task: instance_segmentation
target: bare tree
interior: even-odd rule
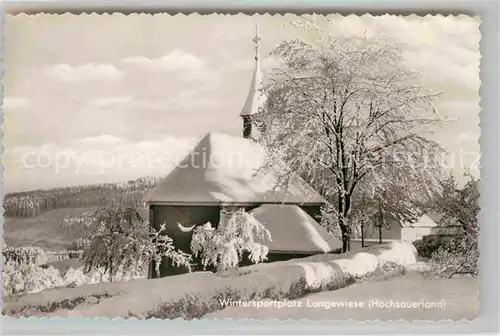
[[[351,219],[356,194],[371,193],[373,200],[378,199],[381,192],[390,191],[398,186],[402,187],[416,179],[411,185],[419,187],[410,192],[415,195],[424,195],[435,188],[440,174],[441,147],[426,135],[431,127],[442,122],[432,105],[437,95],[423,85],[419,73],[405,67],[403,63],[403,48],[391,41],[365,37],[335,38],[313,20],[301,18],[292,22],[290,26],[303,30],[305,38],[282,41],[270,54],[283,60],[283,66],[270,74],[270,84],[266,87],[270,101],[266,112],[261,117],[267,126],[266,135],[260,139],[269,150],[269,164],[285,162],[278,183],[280,187],[286,186],[291,175],[297,172],[306,177],[324,197],[335,205],[338,224],[342,233],[343,251],[349,250],[353,224]]]

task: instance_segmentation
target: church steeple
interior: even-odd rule
[[[258,113],[260,113],[265,106],[267,98],[262,90],[263,84],[263,78],[260,63],[260,40],[262,39],[259,33],[258,25],[255,26],[256,30],[255,37],[253,38],[255,53],[255,60],[253,76],[250,85],[250,89],[245,103],[240,114],[243,120],[243,137],[248,138],[253,137],[254,131],[252,128],[253,121]]]

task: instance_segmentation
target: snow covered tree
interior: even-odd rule
[[[223,208],[221,212],[221,218],[216,229],[209,223],[194,229],[191,245],[191,249],[196,257],[201,255],[201,261],[204,267],[215,266],[218,273],[237,268],[242,259],[244,253],[249,253],[248,257],[252,262],[257,263],[266,260],[268,248],[265,244],[271,242],[271,236],[269,231],[258,221],[250,214],[248,214],[243,208],[231,209],[233,208],[225,209]]]
[[[383,231],[391,229],[392,225],[400,225],[404,223],[412,224],[418,220],[423,214],[431,209],[429,205],[429,200],[435,198],[439,193],[438,180],[428,178],[417,170],[400,165],[396,166],[386,165],[382,171],[374,170],[370,179],[366,179],[359,184],[353,197],[353,209],[351,217],[354,226],[363,221],[366,229],[371,225],[373,229],[378,231],[379,243],[383,242]],[[433,183],[432,188],[428,187]]]
[[[479,272],[478,260],[479,262],[478,238],[479,230],[478,221],[478,217],[480,209],[479,202],[480,193],[478,180],[467,171],[466,176],[468,180],[463,187],[460,187],[452,174],[446,179],[441,182],[442,191],[441,196],[434,200],[433,205],[434,210],[443,216],[441,220],[443,225],[460,225],[462,236],[454,238],[451,246],[447,246],[440,248],[432,255],[431,262],[435,271],[438,275],[451,277],[456,274],[465,273],[469,273],[476,276]]]
[[[174,248],[172,239],[163,233],[166,227],[162,226],[159,232],[149,227],[148,223],[143,220],[135,208],[117,205],[111,205],[86,214],[81,218],[74,221],[82,223],[87,229],[83,240],[89,241],[81,258],[85,268],[85,272],[103,268],[110,276],[110,281],[113,281],[115,275],[127,269],[140,269],[151,259],[158,261],[168,257],[175,264],[184,266],[190,269],[191,256]],[[159,269],[155,270],[159,274]]]
[[[266,113],[261,114],[267,130],[261,141],[268,150],[269,164],[264,166],[263,171],[277,162],[286,162],[278,182],[278,188],[286,187],[291,175],[297,172],[306,178],[336,209],[337,222],[342,233],[343,251],[349,250],[353,226],[352,213],[357,192],[363,183],[368,192],[378,195],[390,192],[399,186],[403,187],[413,179],[418,178],[420,189],[411,192],[433,192],[441,172],[442,148],[427,136],[432,127],[443,123],[432,105],[437,95],[422,85],[419,73],[403,66],[403,48],[392,41],[364,37],[336,38],[314,20],[303,17],[289,24],[302,31],[302,38],[282,41],[270,54],[282,60],[282,67],[272,70],[266,89],[269,101]],[[391,182],[394,176],[398,176],[397,185]]]

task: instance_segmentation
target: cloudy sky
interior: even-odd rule
[[[163,175],[168,169],[169,162],[177,160],[201,137],[210,130],[240,136],[241,121],[238,115],[246,98],[253,66],[253,46],[254,24],[259,23],[262,37],[262,56],[266,55],[281,40],[295,36],[295,32],[281,26],[295,16],[270,16],[128,15],[47,15],[7,17],[4,23],[4,181],[4,191],[11,191],[127,179],[148,175]],[[438,132],[436,139],[455,156],[453,167],[459,175],[461,163],[472,165],[478,153],[479,121],[479,18],[458,17],[332,16],[331,32],[335,35],[386,35],[407,44],[406,64],[424,72],[429,85],[444,93],[436,106],[442,115],[457,120]],[[273,62],[267,59],[263,61],[263,70],[270,69]]]

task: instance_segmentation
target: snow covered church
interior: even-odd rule
[[[254,117],[259,113],[265,113],[267,101],[261,89],[263,76],[261,71],[259,54],[260,38],[257,30],[254,40],[255,56],[254,70],[248,97],[240,114],[243,121],[242,136],[238,137],[212,132],[207,133],[184,159],[152,190],[146,195],[145,200],[149,208],[149,221],[154,228],[159,229],[161,224],[166,224],[166,232],[173,240],[176,247],[189,253],[193,226],[203,225],[208,222],[215,226],[219,222],[223,209],[241,208],[250,213],[270,231],[272,241],[268,242],[269,252],[267,258],[267,262],[280,261],[322,253],[336,253],[340,251],[342,242],[329,234],[319,223],[321,219],[321,207],[326,201],[302,179],[297,176],[292,178],[286,191],[275,190],[276,177],[272,172],[255,175],[256,170],[260,168],[265,159],[264,149],[252,139],[260,130],[254,122]],[[160,277],[184,273],[188,270],[170,264],[165,260],[160,266]],[[149,277],[156,277],[155,272],[150,271]]]

